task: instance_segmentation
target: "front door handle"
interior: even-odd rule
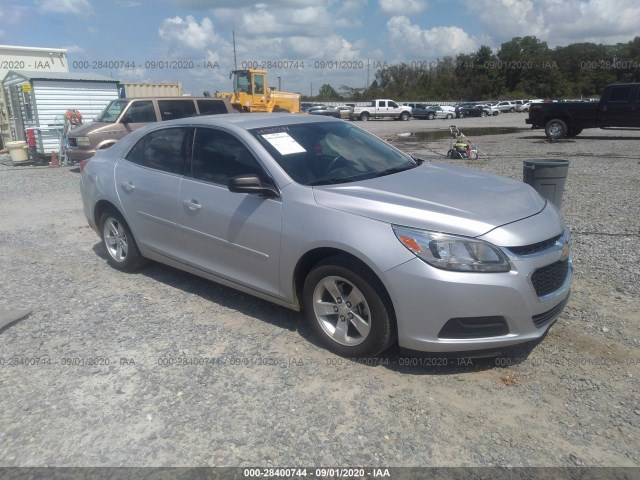
[[[135,186],[132,181],[125,181],[121,182],[121,184],[122,187],[125,191],[130,192],[134,190],[135,188]]]
[[[183,201],[184,205],[191,210],[196,211],[201,209],[202,207],[198,202],[197,200],[191,199],[193,200],[187,200]]]

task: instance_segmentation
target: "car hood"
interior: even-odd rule
[[[497,227],[535,215],[544,209],[546,202],[534,189],[524,183],[470,169],[441,164],[429,163],[410,170],[373,179],[345,184],[313,187],[315,200],[320,205],[394,224],[468,236],[480,236]]]
[[[105,129],[106,126],[108,130],[110,126],[112,128],[117,124],[113,123],[99,122],[92,121],[78,126],[74,128],[69,132],[68,137],[81,137],[86,136],[91,133],[94,133]]]

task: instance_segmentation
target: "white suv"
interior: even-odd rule
[[[514,112],[515,110],[515,103],[510,101],[499,101],[495,106],[503,113],[510,112]]]

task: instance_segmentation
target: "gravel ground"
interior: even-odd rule
[[[339,358],[321,349],[302,319],[302,315],[156,263],[132,275],[109,268],[97,236],[87,225],[81,209],[77,168],[0,167],[0,309],[29,308],[32,315],[0,332],[0,466],[498,466],[640,466],[640,315],[639,268],[640,204],[638,200],[640,132],[587,130],[578,139],[548,143],[542,132],[525,130],[510,134],[471,136],[484,154],[477,161],[445,160],[449,139],[424,141],[396,134],[443,130],[455,122],[463,132],[478,126],[525,127],[523,114],[506,114],[487,119],[357,123],[404,149],[430,160],[461,164],[521,180],[523,158],[570,158],[571,162],[562,208],[572,232],[576,274],[571,301],[546,338],[535,346],[518,348],[498,358],[463,360],[440,357],[409,358],[395,349],[368,365]]]

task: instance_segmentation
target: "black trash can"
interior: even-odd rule
[[[569,160],[561,159],[531,159],[523,161],[523,172],[524,182],[530,185],[539,193],[548,200],[552,202],[558,209],[561,209],[562,199],[566,177],[568,172],[569,164]]]

